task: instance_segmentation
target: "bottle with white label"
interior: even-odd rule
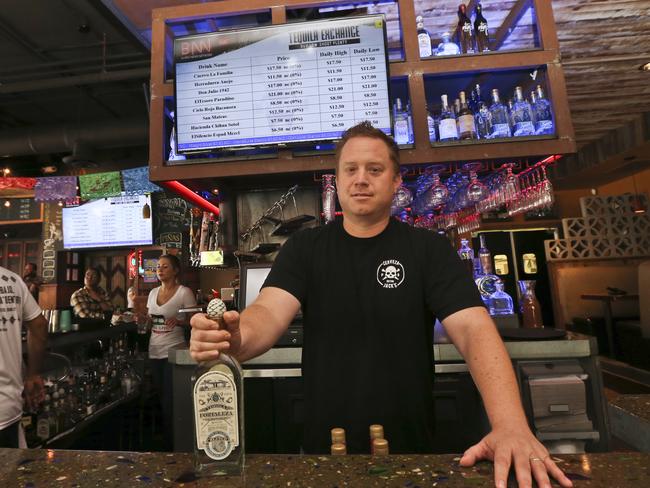
[[[460,107],[457,116],[459,131],[460,140],[477,139],[477,134],[474,115],[468,106],[465,92],[461,91],[459,94],[460,100]]]
[[[244,431],[243,378],[242,370],[236,359],[222,352],[216,360],[199,363],[193,378],[194,435],[195,469],[198,476],[212,476],[217,475],[242,476],[244,466]],[[208,305],[206,314],[212,319],[221,322],[227,306],[219,299],[212,299]]]
[[[404,145],[409,143],[409,126],[407,114],[402,107],[402,103],[400,98],[396,98],[394,109],[394,136],[395,142],[399,145]]]
[[[440,141],[442,142],[458,140],[458,136],[456,120],[454,113],[450,108],[448,104],[448,98],[446,94],[442,94],[441,97],[442,105],[440,117],[439,130]]]
[[[492,103],[489,109],[492,127],[491,138],[502,138],[511,137],[509,116],[507,107],[502,103],[501,103],[498,89],[492,89]]]
[[[419,48],[419,52],[420,58],[427,58],[432,56],[432,51],[431,38],[429,32],[425,29],[422,16],[418,16],[416,19],[417,36]]]
[[[530,103],[524,99],[522,89],[519,85],[515,89],[515,99],[512,112],[513,122],[513,136],[529,136],[535,134],[532,109]]]

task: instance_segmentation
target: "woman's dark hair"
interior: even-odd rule
[[[176,270],[179,275],[182,269],[180,259],[176,256],[171,254],[164,254],[158,259],[167,259],[175,270]]]

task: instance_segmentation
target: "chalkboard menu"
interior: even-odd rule
[[[183,199],[175,195],[162,192],[157,192],[153,194],[153,210],[154,226],[153,235],[155,244],[163,247],[182,249],[184,239],[187,240],[189,233],[191,205]]]
[[[40,202],[36,202],[33,198],[12,198],[7,200],[12,204],[8,207],[3,204],[0,208],[0,224],[7,223],[14,223],[40,221],[42,220],[42,205]]]

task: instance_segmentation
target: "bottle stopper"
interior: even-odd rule
[[[212,320],[218,320],[222,319],[223,315],[227,310],[225,303],[221,299],[217,298],[213,298],[208,304],[206,312],[208,317]]]

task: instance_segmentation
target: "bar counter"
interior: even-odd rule
[[[457,455],[393,455],[381,458],[366,456],[304,456],[252,455],[248,457],[245,481],[231,478],[195,478],[192,467],[192,455],[181,453],[148,453],[91,451],[37,450],[0,449],[0,485],[9,487],[36,488],[57,486],[86,488],[91,486],[114,487],[132,486],[167,487],[174,486],[195,487],[240,486],[260,488],[283,487],[431,487],[494,487],[492,463],[484,462],[473,468],[459,468]],[[554,457],[560,466],[574,482],[575,487],[637,488],[650,486],[650,453],[621,453],[566,455]],[[507,486],[517,486],[512,478]]]

